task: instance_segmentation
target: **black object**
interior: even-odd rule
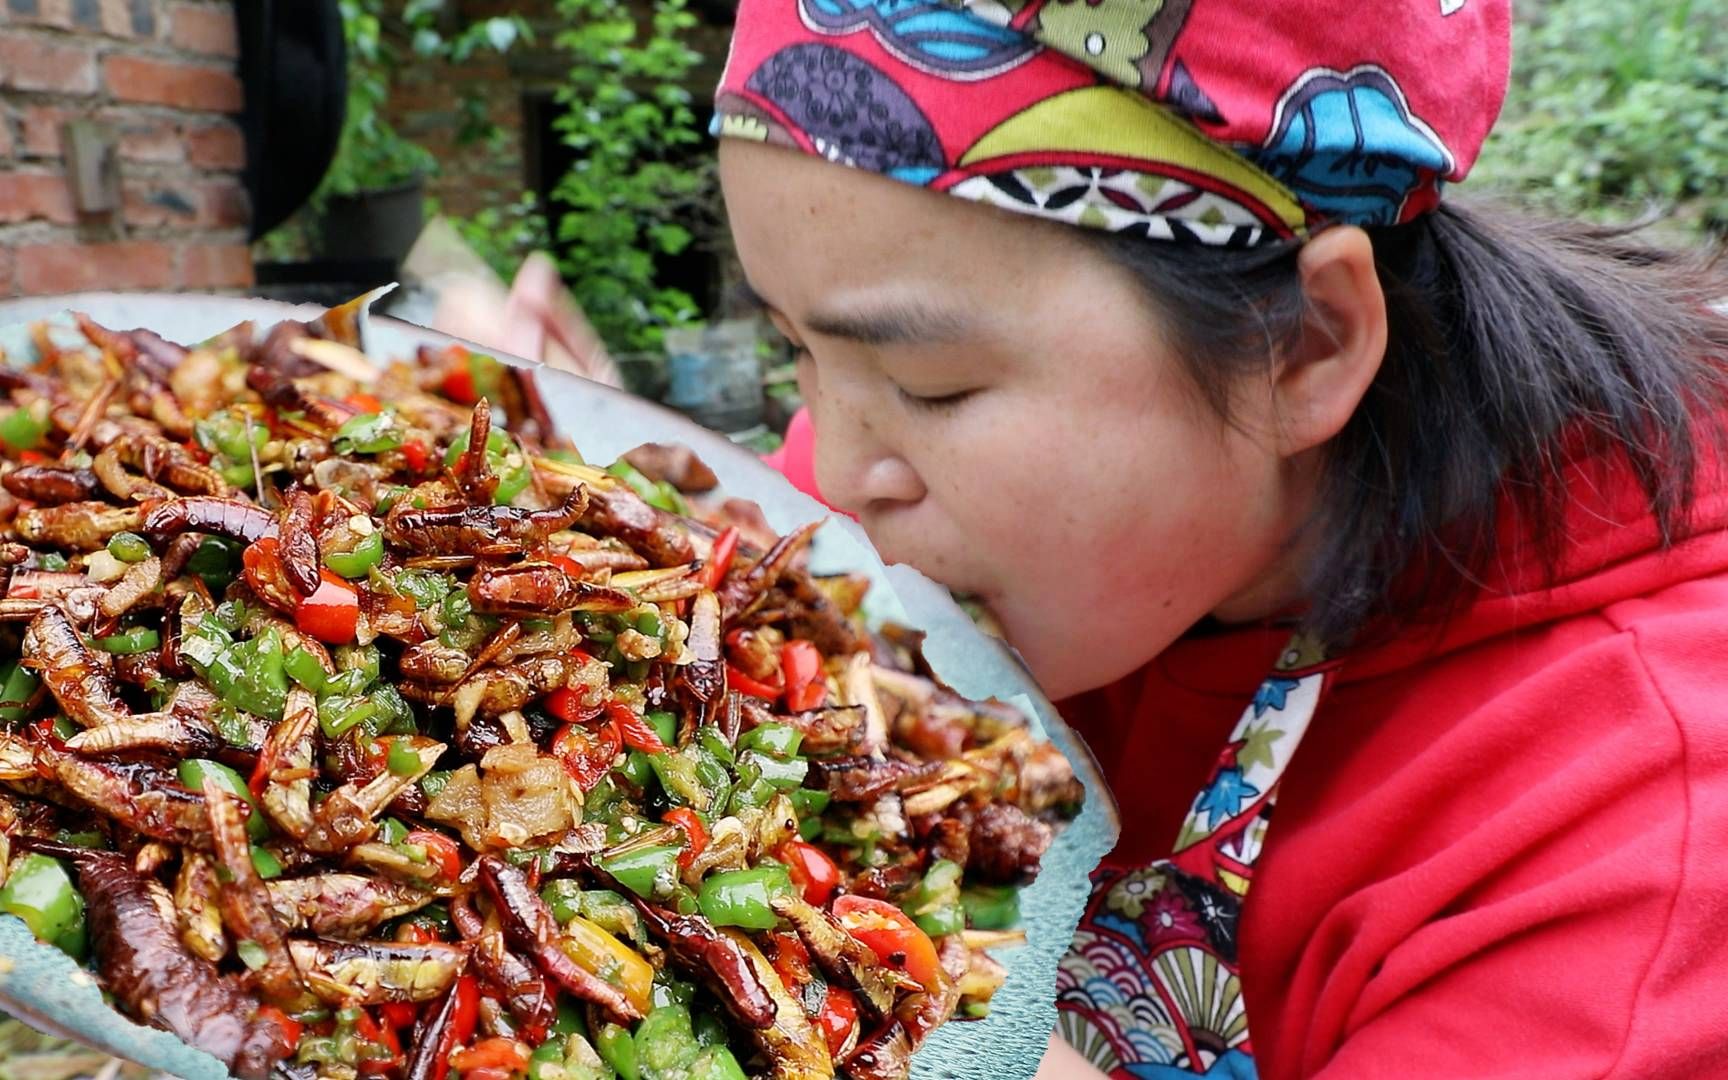
[[[246,0],[235,5],[241,40],[240,72],[246,101],[241,120],[247,148],[245,180],[252,202],[251,238],[257,239],[289,217],[315,192],[337,151],[346,108],[346,49],[338,0]]]
[[[319,254],[330,259],[353,259],[381,258],[398,265],[404,260],[424,227],[424,179],[416,178],[393,188],[328,197],[322,211]]]

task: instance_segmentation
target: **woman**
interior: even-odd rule
[[[1728,872],[1715,857],[1728,828],[1728,492],[1717,462],[1728,326],[1707,304],[1728,293],[1718,277],[1629,238],[1456,207],[1439,192],[1465,175],[1498,111],[1506,78],[1509,14],[1505,0],[1412,0],[1391,5],[1223,0],[744,0],[718,104],[722,178],[740,254],[755,292],[798,351],[823,497],[859,517],[884,554],[980,598],[1105,761],[1125,823],[1058,978],[1060,1021],[1047,1076],[1630,1077],[1728,1075],[1728,939],[1713,923],[1728,901]]]

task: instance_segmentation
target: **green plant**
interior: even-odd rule
[[[399,50],[384,33],[392,4],[385,0],[340,0],[349,60],[347,110],[338,152],[313,202],[315,208],[329,197],[392,187],[437,172],[437,160],[428,151],[399,134],[383,115],[393,77],[402,60]],[[447,35],[438,28],[450,19],[445,10],[448,0],[409,0],[400,6],[400,24],[409,36],[409,50],[419,62],[463,63],[483,48],[503,52],[531,34],[526,22],[517,15],[476,20]],[[489,129],[464,131],[469,139],[486,138]]]
[[[1728,25],[1728,0],[1551,0],[1517,28],[1512,84],[1501,120],[1484,151],[1479,176],[1486,185],[1524,193],[1559,210],[1608,217],[1625,217],[1654,206],[1674,210],[1701,230],[1728,233]]]
[[[646,36],[640,35],[634,14],[623,0],[557,0],[557,14],[567,27],[555,40],[570,59],[569,74],[558,95],[563,111],[555,124],[563,141],[576,152],[577,161],[555,186],[560,267],[593,325],[614,353],[656,348],[663,328],[695,319],[696,306],[688,295],[655,282],[655,258],[684,251],[694,237],[678,218],[710,213],[716,185],[711,158],[695,168],[679,159],[681,149],[702,141],[683,81],[700,57],[681,38],[696,21],[683,0],[656,0]]]

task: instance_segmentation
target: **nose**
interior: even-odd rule
[[[815,473],[822,495],[831,505],[855,515],[900,504],[914,504],[925,496],[927,490],[917,470],[896,451],[890,441],[882,437],[865,407],[855,401],[829,393],[819,393],[811,411],[815,437]]]

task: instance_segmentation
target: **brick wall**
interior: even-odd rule
[[[242,105],[234,11],[227,0],[0,0],[0,297],[104,289],[201,291],[244,288],[252,283],[247,197],[238,175],[244,164],[243,139],[234,118]],[[63,128],[71,120],[91,120],[112,132],[118,145],[122,198],[118,211],[106,214],[79,213],[68,180]]]

